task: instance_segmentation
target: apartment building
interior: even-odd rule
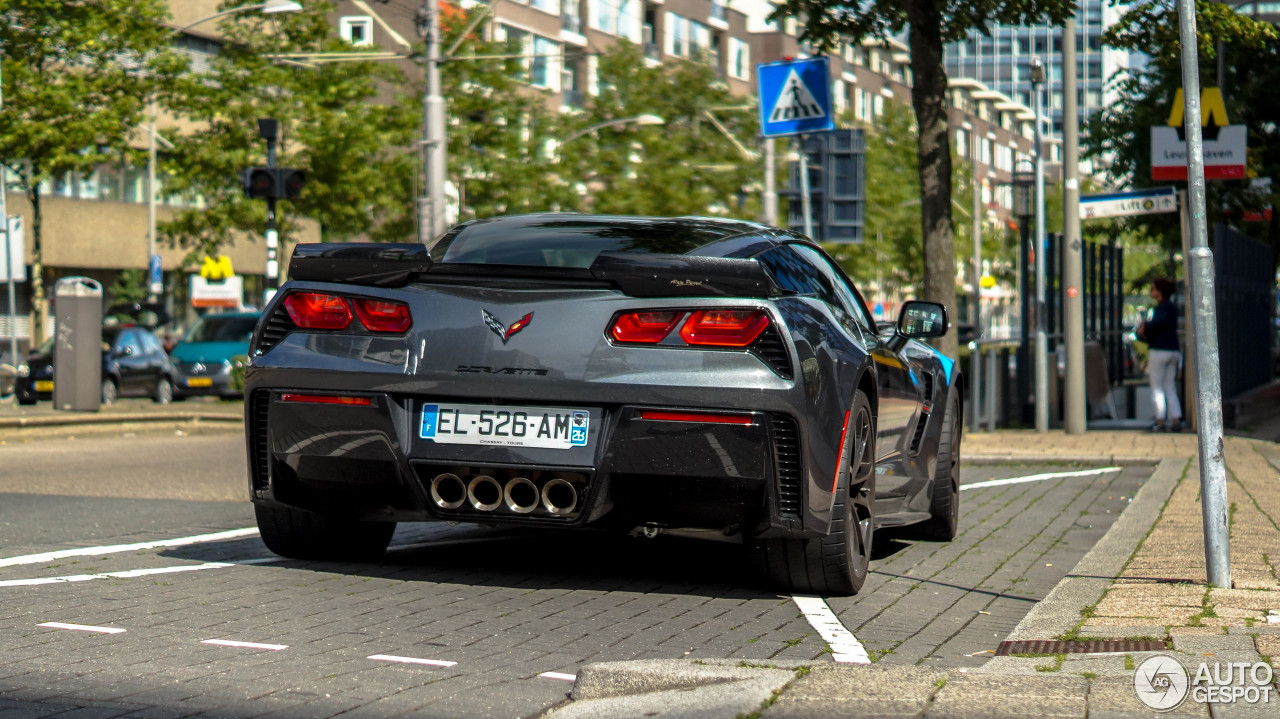
[[[1027,106],[1034,104],[1030,64],[1038,57],[1045,66],[1044,111],[1048,119],[1045,130],[1047,137],[1056,141],[1046,148],[1046,162],[1061,164],[1061,140],[1064,120],[1063,109],[1064,70],[1061,55],[1064,29],[1051,26],[1007,26],[998,24],[991,25],[989,36],[975,31],[965,40],[948,45],[946,49],[946,66],[949,77],[975,80]],[[1088,117],[1119,99],[1108,83],[1113,77],[1128,70],[1134,61],[1129,52],[1102,46],[1101,35],[1118,20],[1126,8],[1109,4],[1103,0],[1082,0],[1076,21],[1077,81],[1078,122],[1082,130]],[[1086,165],[1080,169],[1086,174],[1092,173],[1092,168]]]

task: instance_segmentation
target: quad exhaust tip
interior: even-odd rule
[[[533,512],[539,505],[540,494],[535,484],[529,479],[522,477],[517,477],[508,481],[503,493],[506,507],[511,511],[518,514],[527,514]]]
[[[467,498],[474,509],[481,511],[492,511],[498,508],[502,502],[503,496],[503,487],[493,478],[486,475],[480,475],[473,478],[467,486]]]
[[[555,478],[546,483],[541,493],[542,503],[545,509],[554,516],[564,516],[573,512],[576,507],[578,499],[578,492],[571,483],[561,478]]]
[[[458,476],[450,473],[442,473],[433,479],[430,486],[430,495],[436,506],[442,509],[450,510],[460,508],[468,496],[467,487]]]

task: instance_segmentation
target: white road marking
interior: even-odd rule
[[[416,664],[444,667],[450,667],[455,666],[458,662],[449,661],[387,655],[376,654],[366,657],[372,660],[385,661],[401,663]]]
[[[1091,476],[1121,471],[1123,467],[1108,467],[1096,469],[1066,472],[1047,473],[1011,478],[986,481],[968,484],[962,484],[960,488],[962,491],[966,490],[1041,481],[1050,479],[1076,477]]]
[[[129,570],[91,574],[69,575],[9,580],[0,580],[0,587],[33,586],[90,581],[96,579],[124,579],[163,574],[178,573],[245,565],[252,565],[283,561],[281,557],[268,557],[224,562],[210,562],[197,565],[182,565],[166,567]]]
[[[257,528],[243,528],[220,532],[151,542],[78,548],[5,558],[0,558],[0,567],[35,564],[73,557],[92,556],[160,548],[184,546],[194,544],[254,536],[258,535]]]
[[[115,634],[124,633],[128,630],[121,628],[103,627],[55,622],[47,622],[36,625],[41,627],[81,631],[110,634]]]
[[[839,663],[870,664],[870,658],[865,648],[856,638],[840,621],[822,598],[811,596],[793,596],[792,598],[809,623],[819,634],[831,649],[833,660]]]
[[[200,643],[230,647],[260,649],[273,651],[277,651],[287,649],[288,645],[271,644],[248,642],[229,640],[212,639],[208,640],[204,640]]]
[[[569,681],[576,681],[576,675],[556,672],[545,672],[538,675],[539,677],[544,678]]]

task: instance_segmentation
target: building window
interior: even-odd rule
[[[371,16],[346,16],[339,19],[339,34],[344,41],[356,47],[369,46],[373,44],[372,28],[373,24]]]
[[[729,41],[730,53],[729,73],[731,77],[741,80],[748,80],[750,75],[750,47],[748,43],[732,36]]]
[[[531,85],[547,88],[552,87],[550,68],[552,61],[557,59],[560,49],[558,43],[534,34],[531,45],[532,55],[529,65]]]
[[[560,4],[558,0],[530,0],[530,6],[536,9],[555,15],[561,14]]]

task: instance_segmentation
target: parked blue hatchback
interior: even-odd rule
[[[192,326],[183,339],[170,353],[175,368],[174,399],[200,395],[239,396],[242,392],[231,383],[233,364],[239,356],[247,355],[249,342],[259,317],[259,313],[240,313],[206,314]]]

